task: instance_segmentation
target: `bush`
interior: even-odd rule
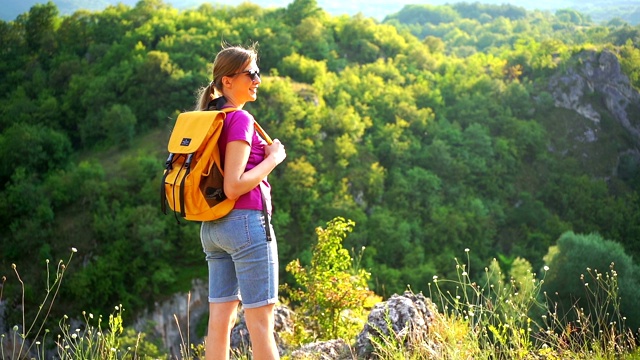
[[[549,268],[543,289],[551,301],[557,303],[560,316],[565,316],[570,320],[575,320],[573,313],[574,308],[601,312],[611,315],[618,311],[626,318],[627,324],[631,329],[637,329],[640,324],[640,312],[635,304],[640,294],[638,286],[638,270],[634,264],[632,258],[626,254],[622,246],[618,243],[604,239],[598,234],[581,235],[569,231],[564,233],[559,239],[556,246],[551,247],[544,259]],[[613,291],[589,283],[590,276],[612,282],[616,291],[619,287],[619,293],[609,293]],[[608,292],[609,302],[596,304],[591,301],[598,292]]]
[[[351,257],[348,251],[342,247],[342,241],[355,225],[353,221],[348,220],[338,217],[329,222],[326,229],[317,228],[318,242],[314,247],[310,266],[303,267],[298,259],[287,264],[286,270],[291,273],[300,287],[296,288],[287,288],[292,300],[302,302],[297,310],[298,316],[296,323],[298,339],[293,341],[302,343],[313,339],[328,340],[338,338],[349,340],[355,336],[363,327],[366,316],[366,304],[373,296],[367,285],[370,274],[358,266]],[[306,335],[299,329],[310,328],[312,333]]]

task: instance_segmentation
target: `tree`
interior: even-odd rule
[[[625,252],[622,246],[615,242],[604,239],[596,233],[585,235],[570,231],[564,233],[558,240],[557,245],[550,248],[544,259],[549,268],[543,287],[551,301],[560,301],[558,308],[565,315],[570,318],[575,317],[575,309],[582,309],[588,313],[597,314],[610,313],[604,320],[608,322],[619,310],[627,320],[626,325],[635,331],[640,325],[638,310],[634,303],[640,294],[638,269],[631,258]],[[608,327],[609,323],[597,325]]]
[[[110,144],[120,145],[126,148],[131,145],[135,134],[135,127],[137,120],[131,109],[128,106],[115,104],[104,113],[104,122],[110,125],[106,126],[107,138]]]
[[[295,80],[307,83],[313,83],[315,78],[322,75],[327,72],[326,61],[315,61],[295,53],[284,58],[280,66],[283,74],[286,74]]]
[[[50,1],[45,4],[37,4],[32,7],[27,15],[26,19],[19,17],[19,21],[24,20],[24,25],[27,45],[33,54],[39,55],[40,59],[44,61],[49,59],[55,50],[56,46],[55,37],[55,32],[57,27],[58,15],[58,10],[54,3]]]
[[[300,24],[304,19],[315,16],[322,11],[317,5],[317,0],[295,0],[289,4],[286,9],[286,17],[288,22],[290,26],[295,26]]]
[[[22,123],[18,123],[13,125],[0,135],[0,153],[4,154],[0,159],[0,183],[4,184],[8,180],[15,169],[22,166],[29,174],[34,174],[43,175],[50,171],[64,166],[69,159],[68,156],[71,150],[71,145],[65,134],[42,125],[31,125]]]
[[[460,18],[460,16],[452,7],[425,5],[405,5],[397,14],[388,16],[385,20],[398,19],[401,23],[410,24],[432,24],[437,25],[443,23],[450,23]]]

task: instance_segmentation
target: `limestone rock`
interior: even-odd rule
[[[597,133],[602,115],[595,110],[592,105],[593,100],[589,98],[590,94],[597,93],[601,96],[607,110],[616,121],[634,138],[636,144],[640,144],[640,119],[635,119],[629,115],[640,110],[640,94],[630,83],[629,77],[622,72],[620,63],[616,55],[606,50],[601,52],[591,51],[584,51],[577,56],[578,66],[569,67],[564,71],[553,76],[549,82],[549,89],[554,97],[556,106],[573,110],[593,122],[594,126],[590,137],[586,136],[587,140],[594,141],[593,134]]]
[[[351,348],[345,341],[341,339],[332,340],[307,344],[295,351],[291,354],[291,360],[350,360],[354,358]]]
[[[383,340],[392,336],[396,339],[402,339],[405,347],[410,348],[423,340],[429,329],[429,326],[433,318],[433,303],[421,293],[417,294],[408,291],[401,295],[395,294],[386,301],[381,303],[376,304],[369,315],[367,323],[362,332],[358,335],[355,348],[358,356],[365,359],[375,359],[371,338],[373,337]]]

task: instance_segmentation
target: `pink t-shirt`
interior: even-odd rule
[[[251,148],[245,172],[253,168],[263,161],[265,154],[264,146],[268,143],[259,136],[254,126],[254,119],[252,115],[244,110],[238,110],[227,114],[221,134],[218,142],[221,155],[221,162],[224,167],[226,148],[228,143],[234,141],[245,141]],[[242,195],[238,198],[233,209],[250,209],[263,210],[260,185],[248,192]],[[271,213],[271,189],[266,177],[262,182],[262,188],[265,198],[268,212]]]

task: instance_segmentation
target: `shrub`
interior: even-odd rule
[[[299,260],[294,260],[287,265],[286,270],[292,274],[300,288],[284,287],[290,295],[291,300],[300,302],[297,314],[296,324],[298,337],[297,342],[301,343],[311,340],[327,340],[339,338],[350,340],[362,329],[364,323],[367,299],[373,297],[373,293],[368,289],[367,282],[371,274],[359,267],[347,250],[342,247],[342,241],[355,225],[353,221],[338,217],[329,222],[326,229],[317,227],[318,241],[313,249],[310,265],[303,267]],[[311,334],[305,334],[302,328],[311,329]]]
[[[640,295],[640,289],[638,285],[638,270],[634,264],[632,258],[626,254],[622,246],[618,243],[604,239],[598,234],[581,235],[566,231],[559,239],[556,246],[551,247],[544,259],[550,269],[547,276],[543,289],[551,301],[557,303],[559,316],[566,316],[568,320],[575,321],[576,317],[573,308],[602,312],[610,317],[619,312],[626,320],[626,325],[636,331],[640,325],[640,311],[635,304]],[[610,289],[599,287],[588,279],[591,277],[600,278],[604,281],[612,282],[615,289],[619,289],[619,293],[612,293]],[[607,301],[603,303],[594,303],[594,298],[598,293],[607,291]]]

